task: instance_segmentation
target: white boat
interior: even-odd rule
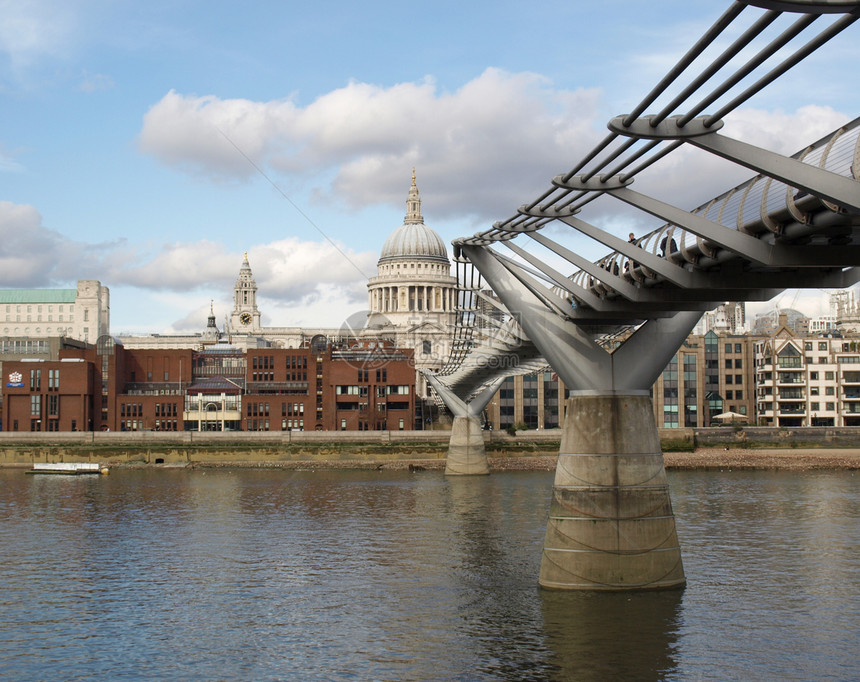
[[[70,475],[93,474],[107,474],[109,470],[98,463],[34,463],[32,469],[27,471],[28,474],[47,474]]]

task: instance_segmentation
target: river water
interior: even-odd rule
[[[19,470],[0,470],[0,678],[7,680],[275,680],[280,679],[371,680],[610,680],[860,679],[860,476],[851,472],[670,472],[669,478],[688,581],[684,591],[622,594],[562,593],[541,590],[536,584],[552,482],[551,472],[511,472],[471,478],[445,478],[440,472],[233,470],[113,470],[109,476],[28,476]]]

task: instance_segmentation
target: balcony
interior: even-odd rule
[[[805,401],[805,392],[801,389],[783,389],[778,392],[778,399],[781,401],[792,400]]]
[[[777,380],[777,385],[781,386],[784,385],[802,385],[806,384],[805,379],[801,373],[795,374],[781,374]]]

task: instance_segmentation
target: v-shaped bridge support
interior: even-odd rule
[[[458,396],[432,373],[424,372],[425,377],[453,415],[452,430],[445,470],[445,475],[489,475],[489,467],[480,416],[506,377],[500,377],[470,401],[466,402]]]

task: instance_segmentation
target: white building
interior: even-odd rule
[[[76,289],[14,289],[0,290],[0,330],[2,336],[35,338],[64,337],[94,343],[103,335],[110,333],[110,300],[109,289],[96,280],[78,280]]]
[[[855,339],[823,336],[811,337],[798,335],[788,326],[785,316],[780,316],[779,327],[772,336],[755,344],[755,371],[757,416],[760,426],[860,426],[860,343]]]

